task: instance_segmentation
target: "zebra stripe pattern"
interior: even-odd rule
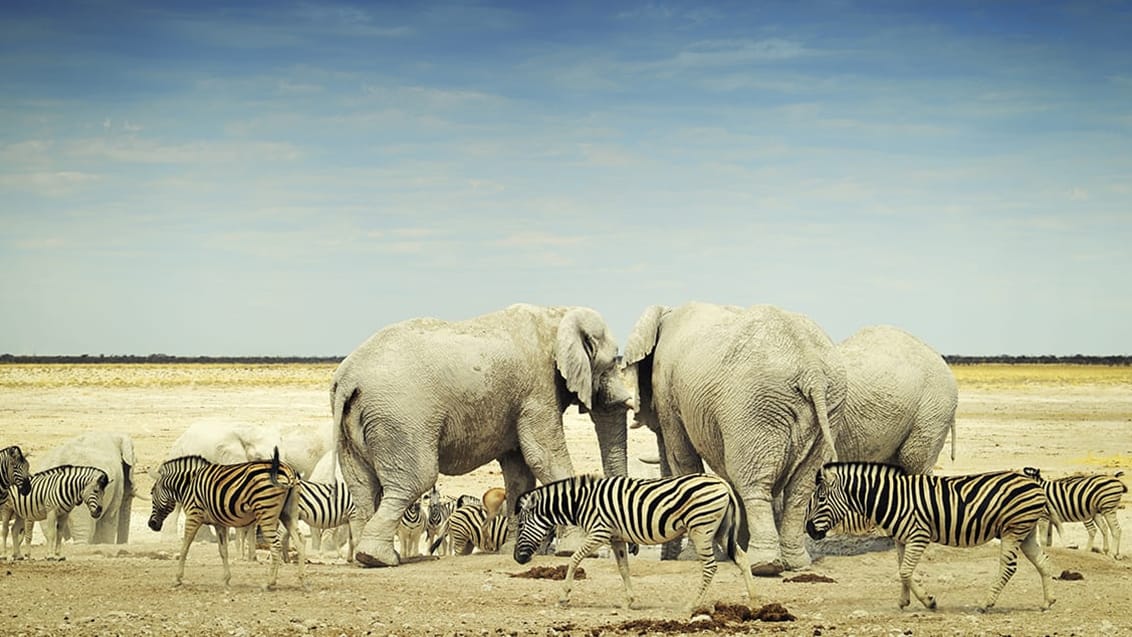
[[[817,474],[817,485],[807,509],[807,532],[815,539],[820,539],[848,514],[865,515],[895,539],[902,589],[899,608],[908,607],[911,592],[926,608],[936,608],[936,602],[912,577],[923,552],[931,542],[960,547],[977,546],[997,537],[1001,539],[1000,571],[981,610],[992,607],[1006,584],[1015,573],[1019,548],[1041,575],[1045,609],[1055,601],[1051,593],[1052,566],[1038,543],[1036,529],[1039,520],[1050,516],[1046,497],[1040,485],[1023,473],[1010,471],[956,476],[913,475],[896,465],[860,462],[827,463]]]
[[[650,479],[580,476],[546,484],[520,496],[517,505],[517,539],[513,558],[521,564],[528,562],[555,525],[574,525],[585,532],[583,544],[571,557],[559,603],[568,605],[574,572],[582,559],[604,544],[610,544],[622,578],[625,608],[630,608],[634,598],[629,576],[626,544],[661,544],[688,535],[701,561],[701,582],[697,594],[687,608],[689,612],[700,605],[717,569],[713,544],[719,544],[740,569],[745,579],[748,598],[754,601],[754,585],[746,550],[749,534],[744,507],[727,481],[717,476],[704,474],[689,474],[676,477]]]
[[[414,501],[407,507],[400,520],[396,532],[401,549],[401,557],[417,557],[420,553],[419,544],[426,522],[426,513],[422,512],[421,501]]]
[[[256,461],[224,465],[211,463],[199,456],[186,456],[165,461],[159,469],[151,493],[153,509],[149,522],[150,529],[158,532],[178,501],[182,503],[186,516],[185,527],[174,586],[181,586],[187,552],[201,524],[210,524],[215,528],[224,572],[223,580],[225,587],[229,586],[231,574],[228,558],[228,529],[257,524],[271,548],[271,564],[265,588],[270,591],[275,586],[281,555],[281,540],[277,527],[281,521],[298,546],[299,579],[305,588],[305,551],[296,523],[299,479],[294,469],[280,462],[277,447],[271,461]]]
[[[21,495],[27,495],[30,491],[30,468],[26,457],[19,446],[13,445],[0,450],[0,504],[7,500],[9,487],[15,486]]]
[[[4,540],[0,547],[6,544],[8,519],[15,518],[12,560],[21,559],[29,554],[34,521],[43,521],[42,526],[49,554],[47,560],[62,560],[61,551],[64,525],[70,512],[74,507],[85,504],[93,518],[101,517],[103,510],[102,503],[105,489],[109,482],[107,474],[100,469],[88,466],[62,465],[31,475],[28,480],[30,488],[26,494],[20,493],[18,489],[9,488],[7,501],[0,507],[4,512],[0,514],[0,524],[3,528]],[[22,556],[19,550],[21,543],[27,544]]]
[[[434,486],[432,490],[424,496],[424,500],[427,504],[427,517],[425,526],[426,544],[429,548],[429,553],[437,552],[437,554],[443,556],[449,554],[450,544],[447,533],[447,521],[456,508],[456,501],[450,497],[442,496]]]
[[[507,538],[509,517],[501,515],[489,519],[486,509],[478,503],[457,507],[448,520],[447,535],[452,555],[470,555],[476,548],[482,552],[492,553],[497,551]]]
[[[348,530],[347,542],[348,548],[347,560],[352,562],[356,538],[360,535],[362,524],[348,490],[343,483],[323,483],[300,480],[300,495],[298,509],[298,518],[312,528],[312,535],[326,529],[334,529],[345,525]]]
[[[1110,550],[1109,535],[1113,538],[1113,559],[1122,559],[1120,552],[1121,529],[1116,513],[1128,488],[1119,478],[1124,474],[1120,471],[1113,476],[1101,474],[1070,476],[1053,480],[1046,480],[1037,468],[1025,467],[1023,472],[1039,482],[1044,490],[1052,512],[1060,522],[1084,522],[1088,533],[1087,550],[1092,551],[1098,525],[1102,531],[1103,552],[1108,554]],[[1046,546],[1052,544],[1052,528],[1046,530]]]

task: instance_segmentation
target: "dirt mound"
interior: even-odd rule
[[[535,567],[523,572],[510,574],[511,577],[539,579],[564,580],[569,566],[564,564],[555,567],[539,566]],[[576,580],[586,579],[585,569],[579,566],[575,571],[574,578]]]
[[[1054,577],[1054,579],[1066,581],[1072,581],[1083,580],[1084,578],[1082,574],[1078,572],[1067,570],[1063,570],[1059,576]]]
[[[750,622],[758,621],[769,622],[795,621],[796,617],[780,604],[772,603],[765,605],[757,610],[751,610],[748,606],[716,603],[712,609],[698,608],[693,614],[693,618],[687,621],[671,620],[639,619],[600,627],[591,631],[592,636],[609,632],[621,632],[640,635],[653,634],[681,634],[701,632],[720,634],[746,633],[751,630]]]
[[[836,583],[836,580],[827,576],[811,573],[804,573],[793,577],[784,579],[785,582],[798,583]]]

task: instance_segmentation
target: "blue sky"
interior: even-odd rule
[[[867,324],[898,324],[948,354],[1132,354],[1132,5],[1126,2],[1076,3],[735,2],[453,3],[14,2],[0,16],[0,354],[344,355],[381,326],[418,315],[462,319],[518,302],[592,306],[604,315],[621,342],[645,306],[695,300],[742,305],[769,303],[811,315],[836,342]]]

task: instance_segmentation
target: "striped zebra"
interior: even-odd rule
[[[324,530],[345,528],[348,550],[347,561],[353,562],[354,547],[363,525],[345,483],[320,483],[300,479],[300,488],[298,508],[298,519],[310,526],[312,538],[312,550],[314,549],[313,538],[319,536]],[[283,555],[287,555],[287,543],[285,539]],[[336,541],[335,548],[339,546]]]
[[[900,466],[863,462],[833,462],[825,465],[817,474],[817,484],[806,513],[806,530],[813,539],[820,539],[845,516],[855,513],[867,516],[892,536],[895,542],[902,586],[899,608],[909,606],[911,592],[928,609],[936,608],[935,598],[926,594],[912,575],[926,547],[933,542],[946,545],[964,547],[981,545],[996,537],[1001,539],[999,574],[980,610],[985,610],[993,606],[1003,588],[1016,571],[1018,547],[1041,575],[1045,609],[1054,603],[1051,588],[1052,568],[1036,537],[1039,519],[1050,516],[1047,500],[1041,486],[1023,473],[1010,471],[956,476],[910,475]]]
[[[478,502],[457,507],[449,517],[445,536],[448,542],[451,555],[469,555],[476,549],[488,553],[497,552],[500,546],[506,541],[508,530],[509,518],[502,514],[489,519],[487,510]],[[443,538],[439,538],[429,547],[430,553],[435,551]]]
[[[9,519],[15,519],[12,560],[18,560],[30,555],[31,538],[34,522],[41,521],[48,551],[47,560],[63,560],[61,549],[64,528],[69,514],[74,507],[85,504],[92,518],[100,518],[103,512],[102,501],[109,478],[103,470],[89,466],[60,465],[31,475],[28,480],[31,489],[25,494],[16,489],[8,489],[8,499],[0,506],[0,526],[4,537],[0,547],[5,546]],[[22,542],[27,546],[21,555],[19,547]]]
[[[0,450],[0,504],[7,500],[9,487],[15,486],[21,495],[27,495],[30,491],[30,473],[29,464],[24,454],[19,446],[13,445]]]
[[[187,552],[201,525],[210,524],[215,528],[223,567],[223,580],[225,587],[229,586],[231,574],[228,558],[228,529],[258,525],[271,550],[271,563],[265,589],[270,590],[274,588],[281,559],[281,539],[276,527],[282,522],[297,543],[300,585],[305,588],[305,550],[296,524],[299,478],[293,469],[279,460],[279,453],[276,447],[271,461],[255,461],[233,464],[214,464],[199,456],[185,456],[168,460],[160,466],[151,492],[152,512],[148,525],[153,531],[160,531],[165,519],[180,501],[185,511],[185,526],[174,587],[182,583]]]
[[[420,555],[420,539],[426,526],[427,512],[422,511],[420,500],[411,503],[404,512],[398,525],[396,533],[401,549],[401,558],[412,558]]]
[[[689,613],[701,604],[717,569],[713,545],[719,544],[740,569],[744,577],[749,601],[754,601],[754,583],[746,551],[750,537],[744,508],[728,481],[715,475],[689,474],[675,477],[643,479],[620,477],[601,478],[585,475],[552,482],[522,494],[517,503],[517,539],[513,557],[520,565],[528,562],[555,525],[579,526],[585,534],[584,541],[571,557],[559,605],[568,604],[574,573],[581,561],[603,544],[610,544],[622,578],[625,609],[631,608],[634,598],[628,570],[627,543],[652,545],[666,543],[687,534],[701,561],[702,571],[699,590],[687,609]]]
[[[1128,487],[1119,479],[1124,473],[1119,471],[1113,476],[1101,474],[1069,476],[1053,480],[1045,480],[1037,468],[1025,467],[1024,473],[1038,481],[1043,487],[1052,512],[1060,522],[1084,522],[1088,535],[1087,551],[1094,551],[1094,539],[1099,525],[1104,545],[1103,552],[1108,555],[1110,548],[1109,537],[1110,531],[1113,539],[1113,559],[1122,559],[1120,552],[1121,529],[1116,512]],[[1052,528],[1046,528],[1045,546],[1052,544]]]
[[[481,500],[475,496],[464,493],[455,499],[446,496],[442,496],[435,487],[423,498],[428,504],[428,516],[425,527],[426,535],[426,544],[429,548],[429,554],[436,554],[442,556],[452,553],[451,535],[449,533],[449,519],[456,509],[466,506],[482,506]]]
[[[435,487],[422,498],[427,512],[425,526],[426,546],[430,547],[430,554],[434,551],[439,550],[438,555],[443,556],[448,554],[450,546],[447,533],[447,521],[456,507],[456,500],[450,497],[442,496]],[[441,542],[436,542],[434,548],[434,542],[439,538]]]

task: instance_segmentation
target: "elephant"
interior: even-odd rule
[[[130,522],[133,500],[135,496],[133,470],[136,460],[132,438],[128,434],[111,432],[86,432],[45,453],[37,464],[40,471],[62,465],[93,466],[105,472],[109,480],[102,499],[103,514],[95,519],[86,507],[77,507],[71,511],[66,523],[71,537],[78,543],[100,544],[113,543],[123,544],[129,541]]]
[[[843,460],[884,462],[899,465],[911,474],[931,473],[949,431],[951,436],[951,460],[955,459],[955,417],[958,401],[957,383],[949,367],[940,354],[907,332],[892,326],[878,325],[863,328],[837,345],[845,365],[848,391],[844,405],[844,425],[837,435],[836,445],[839,458]]]
[[[830,338],[808,317],[767,305],[755,305],[747,308],[692,302],[679,307],[651,306],[643,312],[626,341],[624,357],[625,375],[635,387],[636,424],[644,424],[656,433],[662,476],[703,472],[705,460],[712,470],[730,481],[743,501],[750,527],[750,553],[753,574],[772,577],[787,569],[800,569],[811,563],[803,539],[804,514],[819,467],[836,457],[834,433],[841,425],[841,414],[846,395],[845,367]],[[776,500],[781,502],[780,516],[776,516]]]
[[[496,459],[502,470],[509,514],[519,495],[541,483],[571,477],[574,472],[563,429],[563,412],[574,403],[593,420],[605,475],[626,475],[627,413],[632,399],[615,362],[619,347],[599,312],[587,307],[548,307],[519,304],[463,321],[450,322],[429,318],[410,319],[379,330],[345,358],[332,375],[331,398],[340,468],[365,526],[354,557],[361,566],[395,566],[401,562],[392,542],[404,509],[433,487],[440,473],[459,476]]]

